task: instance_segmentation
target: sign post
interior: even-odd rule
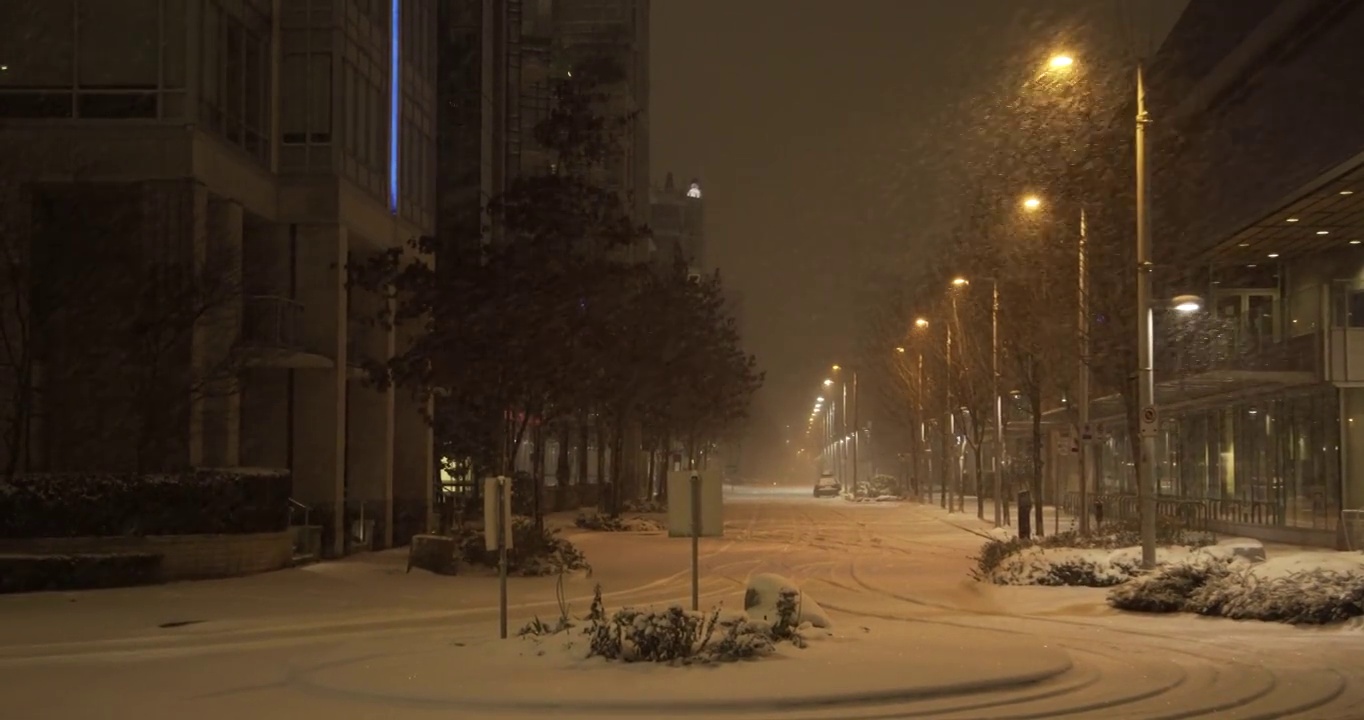
[[[699,612],[699,540],[701,533],[701,475],[694,470],[690,475],[691,515],[691,552],[692,608],[693,612]]]
[[[511,481],[503,475],[495,478],[484,478],[484,505],[485,549],[491,551],[496,550],[498,554],[499,583],[500,639],[506,639],[508,634],[507,551],[512,547],[511,532]]]

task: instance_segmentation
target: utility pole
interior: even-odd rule
[[[853,429],[851,457],[852,463],[852,472],[851,476],[853,489],[852,494],[855,499],[858,495],[858,479],[859,471],[858,467],[860,438],[858,390],[858,380],[857,371],[855,367],[851,369],[852,375],[852,411]]]
[[[1150,202],[1148,168],[1147,130],[1150,120],[1146,107],[1143,68],[1138,64],[1136,86],[1135,150],[1136,170],[1137,273],[1138,371],[1141,452],[1138,464],[1139,480],[1140,529],[1143,568],[1155,567],[1155,443],[1158,418],[1155,396],[1153,361],[1153,333],[1151,231],[1149,221]]]
[[[1090,326],[1087,283],[1087,232],[1085,211],[1081,207],[1078,252],[1078,347],[1079,372],[1078,393],[1079,417],[1077,433],[1080,442],[1079,463],[1079,525],[1082,535],[1089,532],[1088,470],[1092,436],[1090,425],[1090,397],[1089,340]]]
[[[1002,516],[1003,499],[1002,482],[1004,443],[1002,404],[1002,397],[1000,393],[1000,374],[999,363],[1000,347],[998,327],[999,305],[999,292],[998,283],[995,279],[992,283],[992,311],[991,315],[992,331],[992,370],[993,392],[995,403],[995,442],[993,484],[994,508],[994,523],[997,528],[1003,525]]]

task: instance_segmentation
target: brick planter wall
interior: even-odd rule
[[[162,554],[162,572],[165,580],[203,579],[244,575],[281,569],[292,563],[292,537],[289,531],[270,533],[244,534],[45,538],[0,538],[0,553],[48,555],[133,552]]]

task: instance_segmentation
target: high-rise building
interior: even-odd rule
[[[666,177],[662,187],[654,189],[651,194],[650,228],[652,235],[653,251],[658,262],[671,263],[679,256],[686,262],[691,273],[702,274],[709,269],[705,251],[704,200],[700,182],[694,179],[684,186],[678,186],[671,171]]]
[[[425,0],[10,0],[0,4],[0,150],[8,227],[24,228],[24,247],[38,253],[94,254],[109,244],[125,244],[131,259],[233,257],[222,272],[239,277],[242,291],[216,321],[196,323],[192,339],[173,362],[199,363],[204,352],[239,335],[248,363],[229,392],[193,398],[154,458],[135,458],[117,427],[130,399],[101,391],[120,376],[115,359],[98,374],[62,371],[56,327],[33,339],[51,386],[43,388],[41,422],[22,461],[28,469],[117,469],[183,466],[248,466],[292,469],[294,496],[324,528],[324,553],[343,553],[359,517],[374,523],[364,542],[384,547],[425,529],[434,476],[431,434],[420,403],[405,392],[375,389],[364,382],[361,361],[386,359],[404,337],[361,320],[377,303],[346,283],[347,260],[394,248],[435,228],[436,4]],[[65,273],[58,263],[44,272]]]

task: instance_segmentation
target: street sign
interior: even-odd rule
[[[508,570],[507,553],[512,544],[511,479],[504,476],[485,478],[483,487],[484,497],[485,546],[488,551],[498,551],[499,584],[500,638],[505,640],[508,636],[507,574]]]
[[[499,530],[505,541],[505,547],[512,548],[512,524],[511,479],[503,477],[489,477],[484,479],[483,493],[484,505],[484,525],[485,549],[490,552],[499,550],[498,540]],[[499,513],[502,519],[499,523]]]
[[[1152,436],[1156,434],[1158,423],[1158,414],[1156,406],[1146,406],[1142,408],[1140,415],[1140,434],[1143,436]]]

